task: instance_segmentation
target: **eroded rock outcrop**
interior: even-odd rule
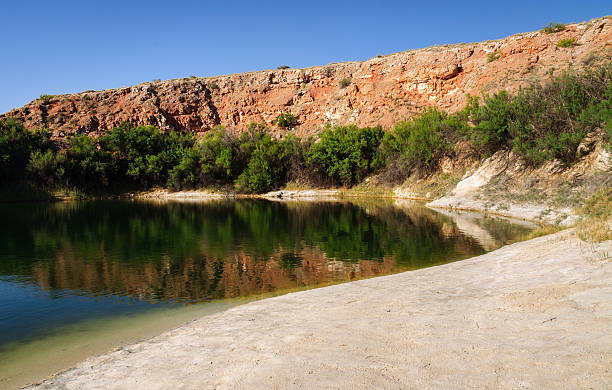
[[[295,132],[301,135],[314,133],[325,124],[381,125],[389,129],[396,121],[408,118],[429,105],[453,112],[461,109],[466,102],[466,94],[478,95],[505,89],[512,91],[524,85],[545,80],[549,71],[581,67],[612,52],[612,17],[607,17],[586,23],[568,25],[563,31],[551,34],[535,32],[514,35],[504,39],[477,43],[438,46],[379,57],[362,62],[339,63],[303,69],[270,70],[207,78],[194,78],[142,83],[135,86],[103,91],[91,91],[40,99],[0,116],[21,118],[27,127],[50,127],[55,137],[81,132],[95,134],[124,122],[155,125],[163,129],[181,129],[197,132],[205,132],[218,124],[243,131],[252,121],[271,123],[278,114],[288,112],[297,116],[299,125]],[[574,38],[578,45],[566,48],[556,46],[560,39]]]

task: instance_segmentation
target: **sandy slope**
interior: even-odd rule
[[[511,245],[479,257],[441,266],[296,293],[246,304],[202,319],[149,340],[112,353],[87,360],[75,368],[48,380],[39,388],[94,389],[129,389],[324,388],[351,389],[360,388],[447,389],[464,388],[553,389],[610,388],[612,381],[612,247],[611,241],[596,246],[584,243],[563,232],[554,235]]]

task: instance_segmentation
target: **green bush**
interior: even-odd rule
[[[50,133],[46,130],[37,130],[31,131],[25,128],[21,123],[14,119],[10,118],[6,119],[0,119],[0,183],[13,178],[17,178],[23,176],[31,154],[40,151],[45,151],[51,147],[50,138]]]
[[[113,177],[113,173],[112,155],[100,149],[95,139],[91,138],[84,134],[80,134],[69,138],[66,152],[65,167],[65,176],[70,184],[85,189],[95,188],[108,185],[109,183],[109,177]]]
[[[251,124],[246,132],[238,137],[221,127],[216,128],[206,134],[204,138],[183,155],[179,162],[170,171],[168,183],[173,188],[195,187],[197,186],[234,185],[238,191],[248,193],[260,193],[279,187],[285,183],[293,172],[300,172],[304,165],[304,146],[298,137],[289,136],[282,139],[274,139],[268,134],[268,130],[264,124]]]
[[[218,127],[207,133],[203,140],[195,146],[200,159],[201,185],[219,184],[223,184],[232,182],[236,175],[242,170],[235,158],[239,153],[239,143],[236,136],[228,132],[222,127]]]
[[[39,99],[43,101],[43,103],[49,103],[54,96],[55,95],[43,94],[41,95],[40,95]]]
[[[186,188],[192,188],[200,186],[210,186],[219,184],[223,185],[233,181],[233,173],[235,168],[232,164],[234,155],[236,154],[237,140],[235,136],[226,132],[224,128],[219,126],[206,134],[203,139],[196,143],[191,147],[186,149],[181,153],[177,163],[170,169],[168,183],[172,187],[176,189]]]
[[[408,121],[397,123],[392,132],[386,133],[383,139],[380,150],[385,159],[390,181],[398,181],[405,178],[415,171],[424,172],[431,171],[438,159],[451,150],[452,144],[457,140],[457,136],[466,132],[467,124],[464,120],[458,117],[449,115],[436,109],[427,109],[423,113]]]
[[[604,130],[608,149],[612,149],[612,82],[608,80],[606,89],[603,95],[600,99],[594,99],[584,111],[582,111],[578,120],[589,128],[594,129],[600,128]],[[612,68],[607,70],[612,73]],[[610,73],[606,76],[610,79]]]
[[[247,166],[257,143],[263,138],[268,131],[267,125],[264,123],[250,123],[246,132],[243,132],[238,139],[238,145],[236,153],[232,160],[237,167],[236,172],[239,175]]]
[[[518,152],[528,161],[535,164],[548,160],[558,159],[570,165],[576,158],[576,150],[586,133],[594,131],[596,127],[605,127],[609,122],[609,92],[612,76],[612,62],[580,73],[566,72],[552,78],[550,82],[543,86],[538,84],[522,89],[513,97],[503,91],[492,96],[485,96],[483,105],[475,98],[470,98],[468,106],[463,110],[462,115],[473,123],[468,135],[475,147],[485,153],[490,153],[505,147],[511,147]]]
[[[529,160],[536,162],[557,158],[568,164],[572,163],[576,157],[576,151],[585,134],[606,123],[606,102],[612,78],[612,68],[611,63],[582,73],[566,72],[555,78],[545,86],[536,86],[520,91],[515,99],[522,110],[517,113],[517,121],[521,125],[516,127],[513,135],[515,148]]]
[[[350,78],[344,78],[339,81],[339,87],[343,89],[348,87],[352,83],[352,79]]]
[[[289,134],[282,139],[288,157],[287,162],[286,182],[290,181],[298,183],[309,183],[314,185],[313,177],[315,176],[312,167],[307,162],[307,158],[308,152],[314,143],[314,139],[310,137],[305,139]]]
[[[290,67],[286,65],[282,65],[277,67],[278,70],[282,70],[289,69]]]
[[[130,124],[124,124],[110,130],[99,139],[101,149],[111,154],[113,167],[118,175],[126,177],[146,186],[157,183],[166,183],[168,176],[168,171],[174,166],[178,164],[186,150],[192,147],[194,143],[194,134],[183,134],[175,132],[164,134],[158,129],[152,126],[134,126]]]
[[[571,47],[579,45],[578,44],[575,39],[576,38],[566,38],[568,39],[563,39],[558,42],[557,45],[559,47],[566,48]]]
[[[171,168],[169,172],[168,185],[175,190],[179,190],[185,188],[193,188],[200,184],[200,155],[196,149],[190,149],[185,152],[178,163],[178,164]]]
[[[561,23],[558,23],[552,22],[542,28],[542,31],[548,34],[559,32],[564,30],[565,29],[565,25]]]
[[[322,73],[325,77],[329,77],[333,76],[334,72],[334,71],[333,67],[328,65],[329,66],[325,66],[322,70]]]
[[[468,96],[468,104],[461,114],[466,116],[474,125],[469,132],[469,138],[473,145],[479,150],[485,154],[491,153],[508,144],[511,139],[509,128],[512,124],[512,112],[513,108],[511,98],[506,91],[502,91],[491,96],[486,94],[483,98],[484,104],[480,105],[480,99],[474,97]]]
[[[281,184],[283,177],[283,172],[286,167],[286,161],[283,161],[288,157],[282,143],[271,139],[269,135],[265,135],[255,143],[254,148],[251,154],[247,167],[241,174],[236,182],[238,190],[242,192],[252,192],[259,193],[267,191],[277,187]]]
[[[296,116],[290,113],[282,113],[275,118],[273,122],[277,127],[283,128],[290,129],[296,126],[298,122]]]
[[[487,59],[488,62],[492,62],[500,58],[500,56],[499,52],[492,52],[488,54]]]
[[[349,185],[359,182],[369,173],[381,167],[383,162],[382,158],[378,152],[378,148],[385,132],[379,127],[368,127],[362,128],[352,125],[350,126],[339,126],[332,128],[328,128],[321,134],[319,142],[313,143],[307,154],[307,161],[314,171],[333,183]]]
[[[65,172],[64,164],[65,164],[66,157],[65,153],[57,153],[49,149],[47,151],[43,152],[39,150],[32,152],[27,167],[27,171],[37,179],[42,182],[48,185],[59,184],[60,180],[62,180]]]

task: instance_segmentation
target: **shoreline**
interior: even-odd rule
[[[172,388],[180,385],[190,388],[300,388],[306,386],[325,388],[369,388],[392,387],[446,388],[450,387],[543,388],[604,388],[612,379],[612,338],[608,331],[612,321],[612,241],[589,245],[576,238],[572,229],[558,233],[509,245],[480,256],[449,264],[294,293],[245,304],[195,321],[146,341],[127,346],[115,352],[91,358],[33,388]]]
[[[159,310],[114,317],[95,318],[54,329],[50,335],[24,343],[17,342],[6,346],[0,352],[0,389],[9,389],[20,388],[27,385],[58,374],[88,358],[113,351],[124,346],[144,341],[209,314],[224,310],[229,307],[241,304],[244,302],[219,301],[203,306],[195,307],[163,308]]]
[[[528,209],[530,205],[512,205],[506,212],[485,207],[484,203],[472,203],[467,207],[461,207],[461,200],[453,202],[454,198],[445,197],[437,199],[389,194],[390,195],[371,194],[343,189],[308,189],[306,190],[279,190],[266,193],[253,195],[245,194],[216,193],[207,191],[180,191],[174,192],[162,190],[148,192],[131,197],[129,199],[148,200],[201,201],[219,199],[262,199],[278,201],[313,201],[336,200],[340,201],[345,199],[404,200],[423,202],[426,207],[437,210],[463,211],[508,218],[520,221],[530,222],[539,224],[543,223],[554,224],[553,219],[565,214],[569,211],[563,209],[555,210],[549,210],[547,219],[538,218],[539,209],[535,211]],[[565,219],[562,226],[569,227],[576,222],[575,215],[573,219]]]
[[[463,199],[456,202],[450,201],[445,197],[436,199],[414,196],[370,194],[366,192],[348,191],[344,189],[309,189],[307,190],[281,190],[260,194],[220,193],[205,190],[177,191],[158,190],[99,197],[89,197],[81,199],[72,197],[57,197],[42,199],[10,200],[2,200],[0,203],[45,202],[60,202],[106,200],[179,201],[203,201],[225,199],[261,199],[277,201],[322,201],[331,200],[340,201],[348,199],[395,200],[406,200],[422,202],[428,207],[435,210],[444,210],[473,212],[539,224],[555,224],[555,219],[564,215],[564,219],[560,225],[569,228],[576,222],[577,218],[575,214],[568,215],[568,210],[553,210],[548,208],[546,218],[539,218],[540,208],[534,206],[536,212],[528,210],[528,217],[523,216],[525,212],[525,205],[511,205],[510,209],[515,209],[515,212],[505,212],[499,209],[494,210],[490,207],[486,207],[485,202],[472,202],[470,206],[462,207]]]

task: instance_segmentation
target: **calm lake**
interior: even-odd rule
[[[85,357],[151,336],[194,319],[251,300],[298,290],[437,265],[479,255],[521,238],[532,226],[474,214],[437,212],[411,201],[323,202],[282,202],[243,199],[196,202],[94,201],[46,203],[0,204],[0,389],[19,386],[74,364]]]

